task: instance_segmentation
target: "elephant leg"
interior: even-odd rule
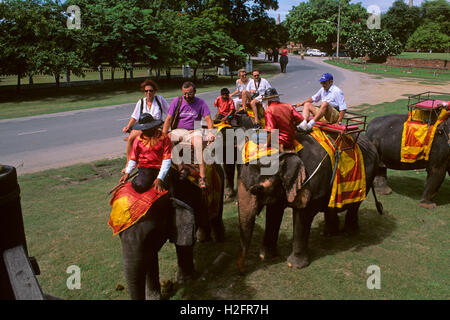
[[[305,267],[309,265],[308,250],[308,243],[312,221],[317,211],[313,212],[307,212],[312,209],[307,210],[303,209],[293,209],[293,249],[291,255],[287,258],[288,267],[301,268]]]
[[[425,188],[419,203],[420,206],[425,208],[430,209],[436,208],[436,204],[431,200],[434,198],[438,191],[445,178],[446,172],[446,168],[439,168],[433,167],[435,168],[427,168],[427,178],[425,184]]]
[[[339,234],[339,219],[338,214],[336,209],[331,208],[327,208],[324,213],[325,223],[323,234],[323,235],[328,237],[330,236],[334,236],[338,234]]]
[[[255,222],[255,218],[258,212],[258,209],[256,200],[256,196],[252,195],[248,190],[246,190],[242,182],[238,182],[238,205],[239,219],[240,237],[241,251],[238,258],[237,264],[240,272],[244,272],[244,261],[247,255],[251,240]]]
[[[161,300],[161,291],[159,277],[159,270],[158,255],[157,251],[146,255],[145,263],[146,273],[146,293],[145,291],[146,300]]]
[[[176,245],[176,249],[178,264],[177,281],[180,285],[187,281],[195,279],[195,270],[194,265],[193,250],[194,246],[180,246]]]
[[[274,257],[278,255],[277,248],[277,243],[279,234],[280,226],[282,221],[284,210],[284,206],[281,204],[277,204],[273,205],[267,205],[266,210],[266,224],[262,247],[260,249],[260,253],[259,255],[261,259],[269,259]]]
[[[226,199],[230,199],[234,197],[235,196],[234,185],[235,168],[235,164],[224,164],[225,180],[225,189],[224,194]]]
[[[124,271],[127,284],[131,300],[145,300],[145,281],[146,283],[145,270],[143,259],[139,253],[128,249],[132,244],[124,242],[122,234],[121,234],[123,261]]]
[[[344,232],[348,234],[353,234],[357,233],[359,229],[358,218],[358,213],[361,202],[357,202],[359,203],[351,204],[349,207],[346,214],[345,219],[344,228]]]
[[[387,168],[385,167],[379,167],[378,170],[377,176],[375,177],[373,185],[374,185],[375,190],[378,194],[387,195],[392,193],[392,189],[388,186],[387,181]]]

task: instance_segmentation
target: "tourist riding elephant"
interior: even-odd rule
[[[367,136],[374,144],[379,154],[380,160],[380,167],[374,183],[375,190],[379,193],[384,194],[389,194],[393,190],[387,186],[387,168],[397,170],[403,170],[426,169],[427,175],[425,186],[419,205],[426,208],[433,208],[437,205],[432,201],[444,180],[447,172],[450,176],[450,119],[448,118],[437,127],[430,151],[428,161],[420,160],[413,163],[400,162],[402,134],[404,125],[408,115],[394,114],[374,118],[369,124],[367,131]]]
[[[222,218],[223,201],[219,203],[219,210],[210,215],[204,214],[206,209],[201,189],[186,179],[182,180],[179,179],[178,171],[171,169],[166,179],[170,192],[158,199],[141,219],[133,225],[120,233],[122,245],[123,260],[125,275],[131,299],[135,300],[152,299],[161,299],[158,260],[158,252],[168,239],[175,243],[178,262],[177,282],[182,283],[193,278],[195,274],[193,255],[193,250],[195,242],[195,230],[204,230],[203,234],[209,235],[211,229],[215,232],[216,240],[222,242],[224,235],[224,228]],[[220,166],[216,166],[220,176],[223,182],[223,173]],[[219,192],[223,198],[223,187]]]
[[[238,201],[241,250],[238,260],[238,267],[241,273],[244,269],[244,260],[248,251],[254,227],[256,215],[266,206],[266,224],[263,242],[260,252],[260,257],[264,259],[277,255],[277,245],[278,235],[285,207],[291,207],[293,211],[293,247],[291,255],[287,259],[288,265],[297,268],[306,267],[309,263],[307,252],[309,234],[314,216],[320,211],[325,212],[325,234],[329,235],[336,234],[339,230],[338,212],[347,210],[345,222],[345,231],[352,232],[358,229],[358,218],[357,213],[361,202],[346,204],[340,209],[329,209],[328,205],[331,193],[331,181],[333,174],[330,158],[320,144],[309,134],[297,133],[297,139],[304,147],[297,153],[282,153],[279,158],[279,171],[273,175],[261,175],[262,166],[258,164],[245,164],[241,166],[238,181]],[[370,190],[378,165],[378,156],[375,148],[372,144],[364,135],[360,135],[357,141],[363,155],[366,181],[366,193]],[[381,204],[377,203],[377,208],[381,214]]]

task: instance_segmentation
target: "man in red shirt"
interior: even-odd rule
[[[230,94],[229,90],[226,88],[222,88],[221,91],[221,96],[217,97],[214,103],[214,106],[218,108],[218,112],[215,117],[214,122],[219,122],[223,120],[225,118],[231,117],[235,112],[235,108],[234,101],[230,98],[229,94]]]
[[[270,146],[271,138],[271,131],[277,129],[279,130],[279,144],[280,152],[294,151],[297,144],[296,139],[296,125],[303,121],[303,116],[290,104],[280,102],[278,93],[273,87],[266,90],[262,100],[268,100],[269,104],[265,112],[266,125],[265,129],[268,131],[267,146]]]
[[[143,113],[140,117],[139,122],[133,126],[133,130],[141,130],[142,134],[134,140],[128,163],[124,174],[119,181],[119,183],[125,182],[132,171],[138,165],[138,176],[132,181],[132,185],[135,190],[140,193],[148,191],[153,185],[158,192],[164,191],[163,181],[169,170],[171,165],[171,159],[172,147],[170,139],[167,135],[163,135],[159,127],[164,122],[161,120],[155,120],[149,113]]]

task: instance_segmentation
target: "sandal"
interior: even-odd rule
[[[200,177],[198,181],[199,187],[203,189],[207,188],[206,178],[204,178]]]

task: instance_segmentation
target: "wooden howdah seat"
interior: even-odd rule
[[[408,97],[408,103],[407,108],[411,115],[410,121],[425,122],[430,126],[437,120],[443,108],[449,109],[450,101],[441,100],[433,98],[434,96],[443,95],[449,95],[448,93],[444,93],[428,91],[420,94],[414,95]]]
[[[346,115],[343,120],[344,124],[340,125],[336,124],[330,124],[317,121],[314,126],[319,128],[327,132],[332,138],[336,140],[339,135],[348,136],[346,135],[354,134],[353,139],[354,143],[349,147],[343,149],[353,149],[356,143],[361,132],[363,132],[366,130],[367,122],[367,116],[362,114],[351,112],[346,112]]]

